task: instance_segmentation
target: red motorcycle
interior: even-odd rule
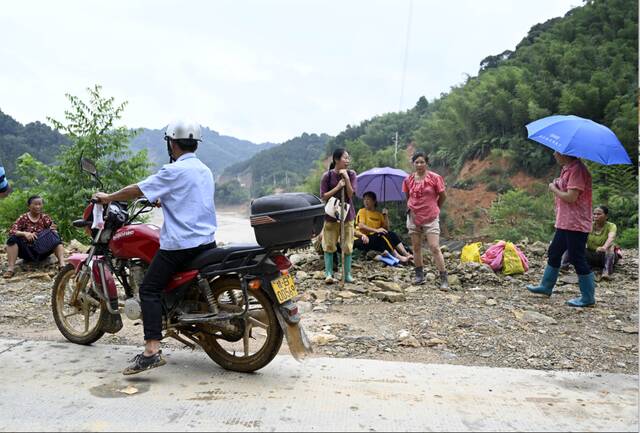
[[[297,294],[293,278],[289,273],[291,264],[285,255],[286,249],[307,244],[311,238],[321,227],[323,206],[317,197],[304,194],[285,194],[257,199],[252,203],[251,222],[260,245],[232,245],[204,251],[188,263],[173,277],[163,293],[163,338],[171,337],[193,349],[199,345],[211,359],[227,370],[252,372],[265,366],[277,355],[285,335],[291,354],[299,360],[312,350],[302,326],[297,306],[293,299]],[[52,295],[52,309],[57,328],[71,342],[87,345],[97,341],[106,333],[116,333],[123,328],[121,313],[131,320],[142,319],[139,288],[149,264],[159,248],[159,227],[138,222],[140,215],[150,212],[156,205],[144,199],[138,199],[132,203],[112,202],[102,210],[103,224],[91,229],[94,207],[102,207],[92,202],[86,207],[82,219],[73,222],[74,227],[91,230],[92,244],[87,254],[73,254],[55,278]],[[93,164],[87,160],[82,160],[83,169],[98,178]]]

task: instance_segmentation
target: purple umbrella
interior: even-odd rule
[[[357,176],[357,188],[356,195],[361,198],[367,192],[375,192],[378,201],[382,202],[389,201],[401,201],[405,199],[405,195],[402,191],[402,185],[403,181],[408,175],[404,170],[387,167],[377,167],[366,171]]]

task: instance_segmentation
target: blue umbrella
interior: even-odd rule
[[[632,164],[629,156],[615,134],[607,127],[587,119],[572,115],[555,115],[540,119],[526,125],[529,139],[536,141],[562,154],[586,159],[606,165],[621,164]]]
[[[389,201],[401,201],[405,199],[404,193],[402,191],[402,185],[403,181],[408,175],[405,171],[388,167],[377,167],[366,171],[357,176],[357,188],[356,195],[361,198],[367,192],[375,192],[378,201],[382,202]]]

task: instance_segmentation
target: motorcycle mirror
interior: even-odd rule
[[[80,161],[81,169],[86,172],[94,176],[98,175],[97,174],[97,170],[95,164],[90,160],[86,158],[82,157]]]

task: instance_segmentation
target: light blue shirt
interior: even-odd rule
[[[138,186],[149,201],[161,200],[161,208],[163,212],[164,220],[160,235],[160,248],[164,250],[183,250],[214,242],[217,224],[214,201],[214,193],[215,189],[213,176],[209,168],[200,161],[194,153],[186,153],[173,163],[164,165],[157,173],[140,182]]]
[[[3,192],[8,189],[9,185],[7,180],[5,176],[5,171],[0,161],[0,192]]]

